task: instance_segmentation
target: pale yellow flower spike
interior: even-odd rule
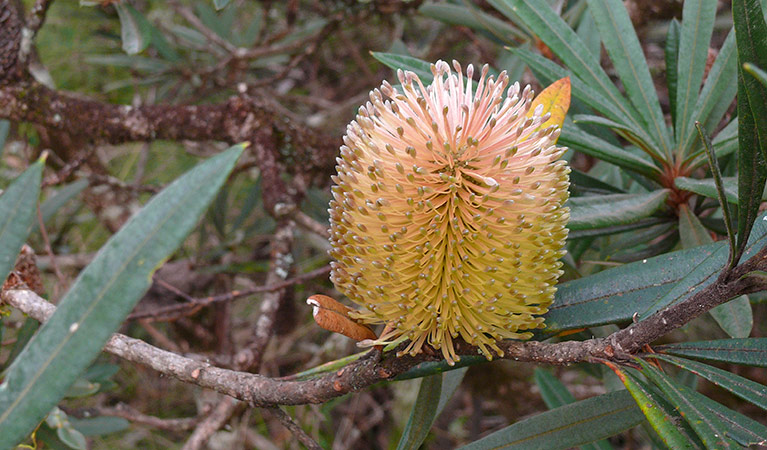
[[[525,331],[543,327],[542,316],[552,302],[564,252],[569,210],[563,206],[568,197],[568,166],[560,157],[566,149],[555,145],[569,100],[569,80],[558,82],[557,94],[531,109],[534,94],[529,86],[511,85],[504,71],[495,79],[483,66],[475,91],[472,85],[473,67],[469,65],[464,79],[460,65],[454,61],[455,74],[443,60],[431,66],[435,80],[427,87],[413,72],[397,72],[403,91],[398,93],[388,82],[370,93],[370,101],[360,107],[358,117],[349,124],[340,152],[330,205],[332,273],[330,277],[338,289],[363,308],[351,314],[363,323],[390,323],[392,329],[373,343],[379,344],[406,337],[411,341],[403,353],[418,354],[426,343],[441,351],[449,364],[459,360],[453,341],[459,337],[478,348],[488,359],[501,352],[495,342],[501,338],[528,339],[533,334]]]

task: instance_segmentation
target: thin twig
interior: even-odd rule
[[[128,316],[128,320],[148,319],[149,320],[167,320],[189,315],[196,313],[201,308],[216,303],[228,301],[250,296],[259,293],[266,293],[278,291],[294,285],[301,284],[309,280],[328,274],[330,271],[330,266],[325,266],[292,278],[274,283],[243,290],[238,290],[219,295],[201,298],[193,298],[179,290],[166,283],[162,285],[188,300],[189,302],[155,308],[149,308],[145,311],[141,310],[133,313]]]
[[[190,418],[168,419],[160,418],[144,414],[137,411],[127,404],[121,403],[114,407],[105,407],[103,406],[91,408],[76,412],[76,415],[89,417],[96,416],[102,416],[121,417],[133,423],[149,426],[157,429],[171,431],[179,431],[188,430],[192,428],[199,422],[199,418]]]
[[[210,414],[202,421],[198,424],[190,437],[185,443],[181,450],[197,450],[203,447],[213,434],[221,428],[230,418],[239,402],[235,399],[230,397],[223,397]]]
[[[325,225],[315,220],[306,214],[301,211],[297,209],[293,212],[292,216],[296,223],[302,227],[324,238],[328,239],[330,236],[328,229],[328,225]]]
[[[275,406],[263,408],[263,410],[276,419],[295,436],[298,441],[310,450],[322,450],[322,447],[311,437],[284,411],[278,407]]]
[[[38,224],[41,236],[42,236],[46,251],[50,259],[50,265],[58,281],[54,290],[54,296],[58,297],[59,292],[66,284],[66,280],[63,274],[60,270],[56,262],[56,258],[51,246],[40,208],[38,205],[37,210],[37,214]]]
[[[280,289],[266,293],[262,299],[260,315],[255,328],[254,336],[250,343],[234,357],[235,369],[258,371],[266,347],[274,332],[274,326],[279,305],[283,298],[284,290]],[[273,284],[280,280],[285,280],[293,260],[287,257],[290,253],[295,225],[289,220],[279,226],[272,240],[270,269],[267,275],[267,284]],[[201,422],[184,445],[182,450],[198,450],[207,442],[211,435],[219,429],[229,420],[238,402],[230,397],[223,397],[212,413]]]

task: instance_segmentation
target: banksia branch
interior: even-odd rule
[[[427,88],[413,72],[398,72],[402,93],[386,82],[370,94],[370,101],[361,107],[357,118],[349,124],[340,152],[330,205],[332,280],[338,289],[363,309],[353,313],[358,321],[389,324],[376,345],[404,337],[411,340],[404,353],[418,354],[426,343],[440,350],[450,365],[459,359],[452,340],[459,338],[478,347],[486,357],[502,353],[495,342],[501,338],[528,339],[532,329],[544,327],[542,316],[554,298],[567,231],[568,165],[560,158],[565,149],[555,145],[569,102],[569,79],[556,82],[557,90],[534,101],[530,86],[510,85],[505,71],[495,80],[484,66],[475,89],[471,64],[464,79],[460,65],[454,62],[455,74],[444,61],[431,66],[434,80]]]

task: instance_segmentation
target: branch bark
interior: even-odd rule
[[[128,142],[162,140],[222,141],[231,144],[247,141],[252,142],[255,150],[259,145],[282,149],[278,163],[289,172],[299,172],[322,184],[332,170],[340,140],[293,123],[285,118],[273,115],[274,108],[267,100],[245,94],[233,97],[222,103],[203,105],[146,105],[138,107],[111,104],[82,98],[50,89],[34,81],[28,80],[4,86],[0,83],[0,118],[33,123],[58,131],[80,137],[93,144],[116,144]]]
[[[105,350],[122,358],[151,368],[167,376],[213,390],[247,402],[254,406],[292,405],[312,403],[322,403],[345,394],[360,390],[378,382],[391,379],[426,361],[435,361],[440,359],[426,354],[397,357],[391,352],[382,355],[375,350],[335,372],[305,381],[294,381],[274,379],[251,373],[225,369],[159,349],[139,340],[115,333],[105,346]],[[690,297],[606,338],[598,338],[581,341],[567,341],[558,343],[503,341],[499,343],[506,359],[560,365],[607,360],[625,362],[643,347],[705,312],[739,295],[754,292],[766,288],[757,280],[743,276],[749,271],[767,269],[767,247],[733,271]],[[31,291],[23,290],[7,290],[2,293],[2,300],[41,322],[45,322],[55,310],[55,306]],[[477,355],[476,348],[464,344],[457,347],[460,355]]]

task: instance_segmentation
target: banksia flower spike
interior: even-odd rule
[[[427,88],[413,72],[398,72],[403,94],[386,82],[370,94],[370,101],[359,109],[357,119],[349,124],[340,152],[330,205],[332,280],[339,290],[363,308],[352,315],[364,323],[387,323],[387,330],[374,343],[379,344],[405,336],[411,341],[403,353],[418,354],[426,343],[440,350],[450,365],[459,359],[452,341],[459,337],[478,348],[489,359],[501,351],[495,342],[502,338],[527,339],[533,334],[525,331],[543,327],[543,317],[553,298],[564,252],[569,209],[562,206],[568,197],[568,166],[560,157],[566,149],[555,146],[560,127],[545,126],[551,115],[543,103],[535,106],[531,89],[515,83],[506,90],[509,80],[504,71],[495,80],[484,66],[475,90],[472,83],[473,67],[468,65],[465,81],[459,64],[454,61],[455,74],[443,60],[431,66],[434,80]],[[562,103],[554,102],[555,113],[563,118]]]

